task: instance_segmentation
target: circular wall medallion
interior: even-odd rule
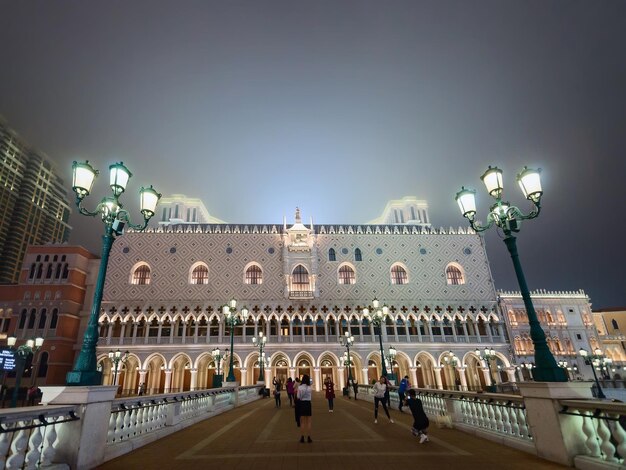
[[[471,249],[467,247],[465,248],[464,248],[463,252],[465,253],[463,254],[470,255],[472,253]]]
[[[424,255],[428,252],[427,251],[425,248],[420,248],[420,254]]]
[[[378,255],[381,255],[383,252],[384,251],[380,248],[378,248],[375,250]]]
[[[342,248],[342,250],[341,250],[344,255],[347,254],[348,254],[349,250],[346,248]]]
[[[229,254],[231,254],[233,251],[231,247],[227,247],[226,249],[226,253]]]
[[[269,254],[273,254],[275,251],[276,250],[272,247],[270,247],[269,249],[268,247],[268,252]]]
[[[128,247],[124,247],[122,251],[124,252],[122,253],[126,253],[125,254],[130,252],[130,248]]]
[[[175,247],[171,247],[169,251],[170,251],[171,255],[172,254],[176,253],[176,249]]]

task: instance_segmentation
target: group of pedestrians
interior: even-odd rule
[[[311,424],[312,409],[311,405],[312,389],[309,375],[303,375],[302,380],[287,378],[286,388],[290,406],[295,407],[295,421],[301,432],[300,443],[312,443],[311,432]],[[407,406],[410,410],[413,417],[413,425],[411,431],[413,435],[419,438],[419,444],[429,442],[427,431],[429,426],[429,420],[423,408],[422,402],[417,396],[415,390],[410,387],[407,375],[401,381],[398,388],[399,402],[399,411],[403,413],[403,407]],[[395,423],[389,412],[390,400],[390,384],[386,376],[382,376],[373,386],[374,392],[374,423],[378,424],[378,411],[381,404],[390,423]],[[324,382],[324,389],[325,397],[328,402],[328,409],[330,413],[334,412],[335,387],[331,378],[327,377]],[[281,407],[280,394],[282,387],[282,381],[275,377],[273,381],[275,399],[277,408]],[[354,390],[356,400],[358,388],[358,383]]]

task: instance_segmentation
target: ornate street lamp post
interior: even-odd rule
[[[391,372],[389,375],[389,379],[393,381],[397,381],[396,375],[394,371],[394,363],[397,353],[397,351],[394,346],[390,346],[388,349],[388,353],[387,355]]]
[[[264,375],[264,371],[265,355],[264,350],[266,343],[267,338],[262,332],[258,332],[258,338],[253,336],[252,340],[253,344],[259,348],[259,362],[258,360],[260,372],[259,373],[258,382],[265,382]]]
[[[344,357],[346,358],[348,370],[348,385],[352,383],[353,380],[351,372],[351,368],[352,364],[351,365],[350,347],[354,342],[354,338],[349,331],[345,331],[344,336],[340,336],[339,339],[340,345],[346,347],[348,353]]]
[[[44,339],[40,337],[34,339],[30,339],[24,344],[15,349],[15,345],[17,341],[16,337],[12,336],[7,339],[7,345],[15,352],[16,360],[16,378],[11,403],[11,407],[13,408],[17,407],[18,392],[19,390],[22,377],[28,357],[35,354],[41,347],[43,345]],[[33,370],[33,374],[37,373]]]
[[[223,378],[220,372],[220,367],[221,361],[223,357],[222,353],[219,347],[217,347],[212,350],[211,354],[216,368],[216,373],[213,377],[213,381],[212,385],[214,389],[215,388],[221,387]]]
[[[235,382],[234,367],[234,327],[242,322],[241,317],[247,317],[248,313],[248,309],[245,307],[242,308],[240,313],[237,312],[236,307],[237,302],[235,299],[231,299],[228,304],[222,307],[222,312],[225,317],[225,323],[230,327],[230,350],[229,373],[227,377],[227,382],[231,383]]]
[[[98,172],[87,162],[75,162],[73,164],[73,181],[72,188],[76,194],[76,204],[81,214],[90,217],[100,216],[105,226],[99,271],[95,288],[92,307],[86,330],[84,334],[81,350],[72,371],[67,374],[66,381],[67,385],[102,385],[102,373],[97,368],[96,347],[98,339],[98,319],[100,312],[109,256],[115,237],[122,235],[125,224],[138,231],[145,230],[149,221],[154,214],[161,195],[152,186],[140,188],[140,210],[144,219],[143,224],[135,225],[131,223],[129,214],[123,207],[119,200],[132,174],[121,162],[110,165],[110,186],[112,193],[112,197],[104,197],[93,212],[86,209],[82,205],[83,199],[91,193],[92,187]]]
[[[522,296],[529,320],[530,333],[535,349],[535,362],[536,366],[533,372],[533,376],[536,381],[552,382],[567,382],[567,375],[563,369],[558,366],[555,359],[547,345],[545,333],[541,327],[534,308],[519,258],[516,243],[516,237],[512,234],[519,232],[522,220],[532,219],[538,216],[540,212],[540,201],[543,193],[540,181],[540,171],[525,167],[516,177],[525,198],[533,203],[534,209],[527,215],[523,214],[520,209],[502,200],[503,187],[502,170],[490,166],[481,178],[485,185],[489,194],[496,200],[495,204],[491,206],[487,226],[475,220],[476,210],[475,191],[462,187],[455,198],[464,217],[468,218],[471,228],[477,232],[485,231],[494,225],[501,229],[505,236],[504,241],[511,256]]]
[[[373,309],[371,313],[366,306],[362,311],[364,317],[367,318],[374,327],[379,327],[379,339],[382,370],[382,375],[387,377],[387,371],[385,361],[385,354],[382,341],[382,326],[388,314],[388,307],[385,305],[379,308],[379,302],[376,298],[372,301]]]
[[[480,349],[476,348],[475,353],[480,359],[485,361],[487,365],[489,373],[490,381],[488,388],[490,392],[496,392],[496,387],[491,367],[491,361],[497,358],[497,356],[494,349],[485,346],[483,354],[482,355]]]
[[[112,385],[117,385],[118,370],[120,362],[123,366],[127,360],[129,355],[129,351],[125,351],[122,356],[122,353],[118,348],[115,352],[111,350],[108,354],[109,359],[113,362],[114,366],[114,374],[113,381]]]
[[[606,397],[602,389],[596,373],[596,367],[602,368],[611,363],[611,359],[605,357],[602,353],[601,349],[597,348],[594,350],[594,354],[590,355],[583,347],[579,351],[579,355],[584,359],[585,364],[591,366],[594,378],[598,391],[598,398],[605,399]]]

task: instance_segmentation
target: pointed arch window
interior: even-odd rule
[[[303,265],[299,265],[294,268],[292,275],[292,291],[309,291],[310,289],[309,274],[307,269]]]
[[[151,270],[147,264],[143,264],[138,266],[133,273],[132,278],[132,284],[139,285],[146,285],[150,284]]]
[[[248,284],[255,285],[262,284],[262,270],[260,266],[256,265],[252,265],[247,268],[245,275],[245,283]]]
[[[336,253],[334,249],[335,248],[330,248],[328,254],[328,260],[331,261],[336,261]]]
[[[355,284],[355,273],[353,269],[348,265],[344,265],[339,268],[338,275],[338,280],[339,284],[346,285],[350,285]]]
[[[448,285],[460,285],[465,284],[464,276],[460,269],[454,265],[449,265],[446,269],[446,276]]]
[[[391,271],[391,283],[398,285],[403,285],[408,283],[408,276],[406,271],[403,267],[398,264],[392,266]]]
[[[361,262],[362,260],[362,254],[360,249],[358,248],[356,248],[355,251],[355,261],[357,262]]]
[[[619,326],[617,321],[616,319],[612,319],[611,321],[613,329],[618,330],[619,330]]]
[[[48,360],[49,356],[48,352],[42,352],[39,357],[38,371],[37,376],[39,378],[43,378],[47,376],[48,364]]]
[[[208,267],[202,264],[195,267],[192,272],[191,279],[191,284],[202,285],[208,284],[208,276],[209,274]]]

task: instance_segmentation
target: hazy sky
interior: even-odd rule
[[[180,193],[202,198],[212,215],[232,223],[279,223],[300,205],[305,220],[312,216],[315,223],[364,223],[378,216],[388,200],[411,194],[429,201],[431,218],[436,226],[467,226],[453,199],[461,184],[477,188],[483,220],[490,203],[479,178],[489,163],[504,169],[506,197],[527,210],[514,176],[523,165],[542,167],[545,192],[541,217],[524,223],[517,241],[530,289],[586,290],[595,308],[626,305],[624,186],[626,165],[626,1],[349,1],[345,0],[275,1],[0,1],[0,113],[22,137],[54,158],[71,184],[71,160],[90,159],[103,173],[94,190],[98,199],[106,194],[107,164],[122,159],[135,174],[123,199],[132,208],[139,186],[151,183],[164,194]],[[493,230],[486,237],[495,283],[499,289],[518,289],[508,252]],[[74,213],[72,241],[100,251],[101,223]]]

